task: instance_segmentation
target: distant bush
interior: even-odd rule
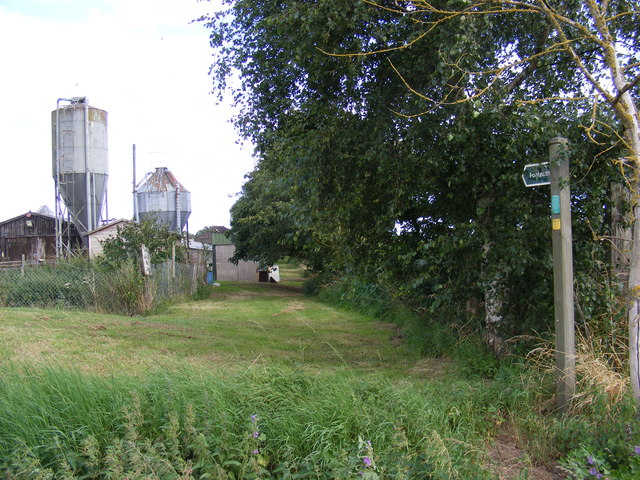
[[[68,262],[61,262],[52,266],[27,266],[23,269],[12,269],[0,270],[0,306],[12,307],[65,308],[89,309],[109,313],[117,313],[131,315],[146,314],[162,302],[171,298],[188,297],[195,295],[204,283],[203,275],[193,275],[197,266],[176,263],[171,269],[167,264],[153,265],[154,274],[145,278],[140,271],[139,262],[131,260],[124,260],[118,264],[105,264],[101,262],[92,262],[82,259],[76,259]],[[205,294],[200,290],[200,296]]]
[[[0,271],[0,289],[2,293],[0,299],[3,305],[11,307],[35,307],[52,308],[61,307],[66,308],[73,307],[84,308],[92,304],[92,297],[89,285],[90,280],[86,271],[61,267],[57,268],[46,266],[42,267],[29,267],[24,269],[24,274],[17,270]]]

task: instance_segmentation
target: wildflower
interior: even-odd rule
[[[254,431],[253,434],[253,438],[258,438],[260,434],[259,431]]]
[[[252,452],[253,455],[258,455],[260,453],[259,449],[254,449]]]
[[[369,457],[365,456],[362,460],[364,464],[366,467],[370,467],[372,463],[372,461]]]
[[[592,466],[595,465],[595,461],[593,457],[592,456],[588,456],[587,459],[587,464]]]
[[[640,456],[640,446],[635,446],[634,449],[634,455]]]
[[[598,471],[596,467],[591,467],[589,470],[589,474],[595,476],[595,478],[600,479],[604,478],[603,477],[603,474],[599,472]]]
[[[257,421],[257,415],[254,414],[250,416],[251,423],[256,423]]]

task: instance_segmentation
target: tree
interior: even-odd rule
[[[250,186],[239,199],[235,219],[260,220],[268,205],[276,206],[272,185],[286,193],[286,230],[291,239],[302,238],[307,252],[323,251],[323,268],[386,283],[409,304],[451,323],[465,315],[465,306],[471,299],[502,299],[502,307],[485,314],[504,318],[504,322],[483,322],[501,336],[549,327],[549,289],[541,279],[550,271],[548,257],[541,248],[548,233],[548,200],[544,194],[522,188],[519,177],[524,164],[545,160],[546,140],[561,133],[576,139],[576,155],[583,155],[585,133],[576,127],[590,107],[584,103],[558,106],[534,101],[573,89],[579,74],[558,50],[547,64],[534,54],[546,46],[550,35],[545,17],[533,17],[524,12],[511,11],[523,21],[512,22],[506,15],[452,15],[430,25],[428,14],[409,2],[386,2],[382,5],[332,0],[319,2],[240,0],[226,2],[231,9],[209,20],[218,57],[212,69],[217,88],[223,89],[229,76],[237,74],[241,82],[232,92],[240,111],[235,123],[243,134],[254,141],[259,162]],[[574,196],[594,228],[600,228],[602,206],[588,210],[587,204],[616,173],[614,166],[599,161]],[[577,261],[588,265],[592,232],[585,228],[575,232],[581,252]],[[593,127],[585,132],[600,140],[600,159],[615,154],[610,141]],[[264,231],[259,223],[246,222],[240,243],[250,243]],[[519,63],[495,76],[495,66],[513,63],[517,57],[532,57],[530,69]],[[576,162],[575,168],[588,172],[590,163]]]
[[[414,87],[400,68],[394,68],[407,87],[428,104],[424,112],[463,102],[483,101],[484,96],[496,94],[505,103],[525,105],[550,101],[590,101],[593,114],[586,130],[591,137],[601,131],[613,136],[626,151],[619,167],[625,170],[627,182],[632,195],[631,209],[634,213],[633,239],[627,290],[630,365],[631,383],[636,401],[640,404],[640,328],[640,118],[638,108],[638,93],[640,78],[638,39],[640,32],[640,9],[636,2],[621,0],[550,1],[544,0],[469,0],[442,4],[426,0],[400,0],[393,3],[364,0],[370,5],[409,20],[416,26],[416,31],[402,42],[383,50],[390,51],[412,48],[416,43],[428,40],[442,30],[456,29],[464,23],[472,27],[480,22],[498,28],[505,27],[507,34],[492,55],[477,55],[477,50],[468,46],[481,44],[486,33],[477,28],[467,28],[456,43],[460,47],[445,49],[441,62],[452,72],[448,80],[436,94]],[[555,75],[544,77],[549,81],[537,84],[540,72],[549,73],[549,65],[556,68]],[[602,123],[597,115],[600,110],[607,110],[614,122]],[[578,80],[573,86],[565,82],[567,75]],[[367,49],[359,52],[364,54],[382,50]]]
[[[292,218],[292,203],[289,189],[283,188],[281,182],[274,178],[268,170],[258,169],[247,176],[247,180],[242,189],[242,195],[231,209],[231,225],[230,238],[237,247],[231,261],[236,263],[240,260],[254,260],[265,266],[271,265],[288,256],[294,257],[310,265],[318,266],[318,261],[305,248],[305,236]]]
[[[185,248],[178,244],[181,236],[177,233],[169,230],[166,225],[152,220],[148,220],[137,223],[132,222],[119,226],[115,237],[108,238],[102,242],[103,252],[98,260],[108,267],[115,268],[127,262],[139,262],[141,254],[141,248],[144,244],[150,251],[152,264],[158,264],[171,259],[175,250],[176,261],[182,261],[186,254]]]

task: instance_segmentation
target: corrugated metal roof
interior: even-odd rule
[[[210,241],[215,245],[230,245],[234,243],[223,233],[211,233],[212,237]]]
[[[174,191],[178,190],[181,192],[189,192],[175,177],[166,167],[159,167],[152,173],[147,175],[143,180],[137,189],[137,193],[150,192]]]

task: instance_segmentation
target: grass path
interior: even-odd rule
[[[158,315],[146,317],[131,317],[72,311],[28,309],[0,309],[0,361],[33,364],[48,363],[73,364],[90,373],[139,372],[147,368],[179,362],[216,369],[225,368],[235,370],[272,363],[299,366],[309,371],[318,370],[356,369],[365,372],[387,372],[394,375],[429,376],[428,368],[403,345],[397,327],[351,312],[341,311],[304,296],[298,288],[286,285],[264,284],[233,284],[229,283],[213,290],[211,298],[174,305]]]
[[[384,388],[375,386],[375,378],[384,378],[424,400],[431,394],[434,410],[416,410],[416,414],[437,418],[452,434],[451,446],[460,443],[456,438],[458,429],[475,433],[460,433],[461,438],[475,438],[473,444],[485,435],[474,427],[452,424],[452,414],[469,408],[465,416],[474,423],[487,414],[480,411],[492,408],[474,395],[487,387],[483,383],[465,384],[451,372],[452,366],[444,360],[418,358],[406,347],[396,326],[355,313],[339,310],[303,295],[297,283],[255,284],[226,283],[212,291],[210,298],[173,305],[160,313],[149,317],[132,317],[75,311],[28,309],[0,309],[0,368],[11,370],[10,366],[45,367],[54,366],[78,368],[83,373],[107,378],[113,374],[129,374],[143,378],[147,372],[178,371],[186,365],[200,371],[242,376],[264,368],[279,367],[298,369],[310,375],[325,378],[334,374],[362,374],[363,380],[370,375],[362,394]],[[510,436],[504,436],[489,449],[492,469],[501,473],[500,479],[520,478],[521,468],[528,467],[531,478],[548,479],[559,478],[544,469],[521,463],[520,453]],[[442,432],[435,426],[411,433],[417,438],[437,440]],[[457,382],[462,395],[453,395],[452,382]],[[447,406],[445,398],[450,396],[457,406]],[[437,404],[442,400],[442,412]]]

